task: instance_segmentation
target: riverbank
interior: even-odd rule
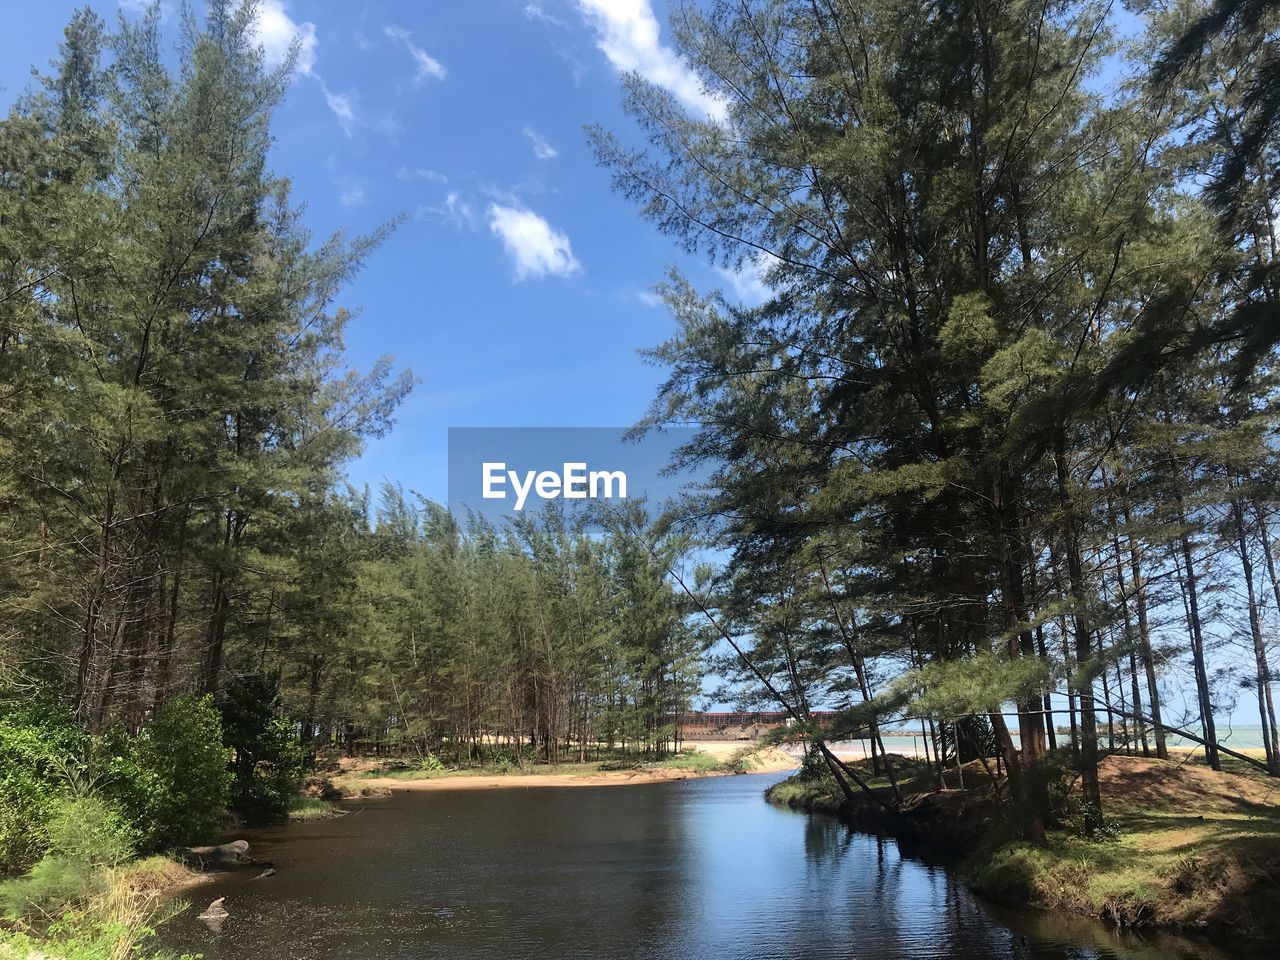
[[[1052,828],[1044,848],[1008,839],[1009,827],[980,764],[965,765],[966,789],[929,790],[918,780],[907,785],[898,812],[892,815],[865,794],[846,801],[833,783],[823,778],[785,780],[767,792],[768,800],[795,808],[832,813],[856,827],[909,836],[927,845],[961,855],[971,886],[979,893],[1013,906],[1036,906],[1099,918],[1127,927],[1152,927],[1253,938],[1280,938],[1280,783],[1238,772],[1216,772],[1184,760],[1163,761],[1113,755],[1099,768],[1108,830],[1105,839],[1086,840],[1067,827]],[[887,802],[891,789],[878,779],[873,788]]]
[[[195,870],[168,856],[154,855],[99,870],[88,883],[78,905],[65,909],[52,924],[47,917],[29,922],[10,916],[0,926],[0,960],[118,960],[125,957],[142,959],[155,928],[186,908],[179,895],[213,879],[217,875]]]
[[[798,761],[776,747],[727,742],[688,743],[680,753],[657,761],[636,762],[624,765],[615,760],[551,765],[529,763],[523,770],[513,767],[485,767],[454,769],[429,768],[418,765],[393,766],[386,763],[344,759],[338,772],[325,780],[320,789],[323,795],[348,799],[374,796],[394,790],[420,791],[570,787],[622,786],[747,773],[780,772],[797,768]]]

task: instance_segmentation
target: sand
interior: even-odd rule
[[[344,785],[358,789],[363,788],[412,791],[466,790],[479,789],[527,789],[531,788],[623,786],[731,775],[724,771],[704,771],[662,768],[584,773],[543,773],[443,776],[419,779],[406,779],[394,777],[362,777],[357,781],[347,781]],[[775,748],[765,748],[760,751],[752,768],[752,773],[768,773],[792,770],[799,766],[796,759]],[[685,742],[684,747],[709,754],[723,761],[747,744],[739,742]]]

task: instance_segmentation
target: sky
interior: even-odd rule
[[[318,239],[340,229],[359,235],[403,214],[406,218],[339,301],[359,312],[346,334],[351,365],[367,370],[380,355],[390,354],[421,381],[401,408],[394,432],[373,442],[347,472],[353,484],[377,486],[386,477],[442,502],[447,496],[447,430],[454,426],[629,426],[642,416],[664,375],[637,354],[672,335],[674,323],[651,291],[673,263],[703,289],[722,286],[732,295],[759,298],[757,278],[731,275],[681,252],[611,188],[610,171],[596,166],[583,127],[597,123],[635,143],[638,133],[621,109],[620,72],[634,69],[668,89],[693,111],[713,116],[719,108],[669,46],[665,0],[500,0],[359,3],[349,0],[265,0],[260,5],[260,37],[269,62],[279,62],[296,36],[300,45],[296,76],[274,123],[273,169],[293,180],[295,201],[306,202],[305,221]],[[55,55],[62,29],[80,2],[22,3],[20,29],[0,33],[0,110],[30,83],[30,65],[43,66]],[[107,19],[137,16],[143,0],[95,0],[90,4]],[[165,30],[176,31],[178,5],[165,0]]]

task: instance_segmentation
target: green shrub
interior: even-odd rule
[[[26,876],[0,884],[0,904],[7,915],[16,917],[57,915],[89,897],[102,868],[118,866],[133,856],[137,835],[116,807],[100,797],[89,795],[60,800],[47,826],[48,846],[43,856]]]
[[[304,769],[304,758],[294,725],[282,717],[277,679],[259,676],[237,678],[230,684],[219,703],[222,719],[223,742],[233,753],[230,807],[248,823],[256,824],[280,822],[287,818],[290,805],[297,793]]]
[[[0,705],[0,874],[19,872],[38,860],[48,841],[48,825],[66,794],[69,774],[80,769],[87,746],[87,738],[77,729],[66,711],[44,698]]]
[[[154,926],[178,912],[172,904],[162,906],[152,898],[144,902],[135,902],[119,911],[102,913],[93,909],[72,911],[50,923],[23,930],[0,930],[0,957],[56,960],[145,960],[199,960],[199,955],[184,954],[179,957],[168,951],[153,953],[145,947],[154,935]]]
[[[829,781],[834,785],[834,779],[827,761],[820,749],[815,745],[810,745],[801,763],[800,770],[795,779],[807,782]]]
[[[434,754],[425,754],[417,765],[417,770],[427,773],[436,773],[445,771],[446,767],[442,761]],[[494,761],[505,768],[517,764],[515,758],[508,754],[497,754]]]
[[[104,738],[105,787],[120,804],[141,835],[141,847],[148,850],[211,839],[217,833],[228,802],[230,781],[220,717],[211,697],[183,696],[176,698],[159,711],[152,723],[133,739],[117,729]]]
[[[1096,841],[1112,841],[1119,837],[1115,827],[1105,821],[1097,810],[1087,805],[1080,796],[1078,760],[1065,749],[1046,753],[1024,767],[1022,780],[1010,813],[1011,823],[1019,833],[1033,817],[1039,817],[1047,828],[1065,830],[1078,837]]]

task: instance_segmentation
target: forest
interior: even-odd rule
[[[210,804],[176,784],[157,745],[158,727],[210,737],[215,772],[225,744],[237,775],[230,801],[243,816],[280,816],[285,802],[275,778],[295,776],[318,747],[375,750],[462,762],[555,762],[594,748],[653,755],[674,747],[675,718],[698,688],[697,634],[664,571],[689,545],[650,526],[638,504],[603,530],[551,511],[504,529],[457,517],[389,482],[375,495],[347,486],[342,470],[367,439],[385,433],[414,379],[387,358],[363,373],[345,367],[340,289],[396,223],[371,236],[310,238],[286,179],[268,171],[270,113],[283,95],[290,65],[267,71],[251,33],[253,5],[213,5],[203,25],[188,25],[176,74],[166,64],[158,14],[111,29],[87,9],[69,22],[59,55],[1,125],[0,316],[0,511],[6,560],[0,567],[0,863],[11,872],[39,858],[58,795],[74,793],[75,776],[108,778],[107,792],[130,794],[129,777],[171,794],[171,806]],[[135,825],[157,843],[198,840],[211,821],[156,827],[151,806],[125,801]]]
[[[695,118],[656,86],[633,77],[625,101],[650,146],[637,149],[603,128],[591,132],[598,158],[658,228],[723,263],[759,271],[772,295],[750,310],[672,274],[663,291],[679,330],[651,356],[670,373],[641,428],[679,422],[700,425],[683,461],[714,466],[713,480],[681,512],[731,554],[716,595],[724,633],[747,638],[744,653],[721,664],[801,720],[820,702],[847,706],[847,729],[871,734],[885,721],[934,724],[933,738],[999,757],[1012,783],[1049,753],[1069,748],[1089,822],[1105,816],[1097,776],[1100,751],[1126,747],[1163,758],[1173,729],[1203,740],[1209,765],[1220,767],[1221,718],[1247,703],[1262,731],[1266,771],[1280,773],[1272,668],[1280,588],[1276,575],[1275,345],[1277,152],[1276,11],[1267,3],[1095,5],[1091,3],[724,4],[676,18],[680,47],[725,100],[733,128]],[[1044,832],[1030,796],[1024,826],[1032,839]]]
[[[879,763],[882,729],[923,730],[939,773],[958,756],[991,758],[1012,787],[1024,836],[1044,841],[1042,766],[1066,760],[1089,834],[1106,824],[1099,758],[1118,749],[1165,759],[1172,735],[1202,741],[1205,763],[1220,768],[1234,716],[1260,727],[1263,756],[1244,761],[1280,777],[1280,739],[1273,693],[1280,609],[1277,407],[1280,10],[1265,0],[1104,3],[1051,0],[774,0],[673,8],[674,43],[721,109],[703,117],[639,74],[624,80],[625,105],[643,139],[597,127],[586,134],[615,188],[686,251],[763,279],[768,298],[748,306],[672,271],[660,290],[675,333],[648,353],[667,379],[635,431],[696,425],[677,463],[710,469],[710,479],[658,514],[638,505],[595,525],[551,510],[501,528],[449,512],[392,480],[375,493],[350,487],[343,471],[369,440],[387,435],[415,378],[389,358],[352,371],[344,355],[344,287],[398,223],[367,235],[311,238],[287,177],[270,170],[271,122],[294,63],[268,70],[252,35],[254,5],[216,2],[184,24],[175,70],[153,13],[109,26],[89,10],[74,15],[57,55],[0,124],[0,864],[13,874],[56,854],[67,807],[88,792],[139,850],[200,839],[217,817],[184,822],[177,810],[232,808],[271,819],[317,750],[410,752],[459,762],[561,763],[601,749],[655,756],[676,747],[678,719],[710,681],[723,701],[786,711],[849,794],[860,777],[825,741],[866,737]],[[199,774],[172,767],[181,743],[215,747]],[[840,712],[831,729],[810,723],[815,710]]]

